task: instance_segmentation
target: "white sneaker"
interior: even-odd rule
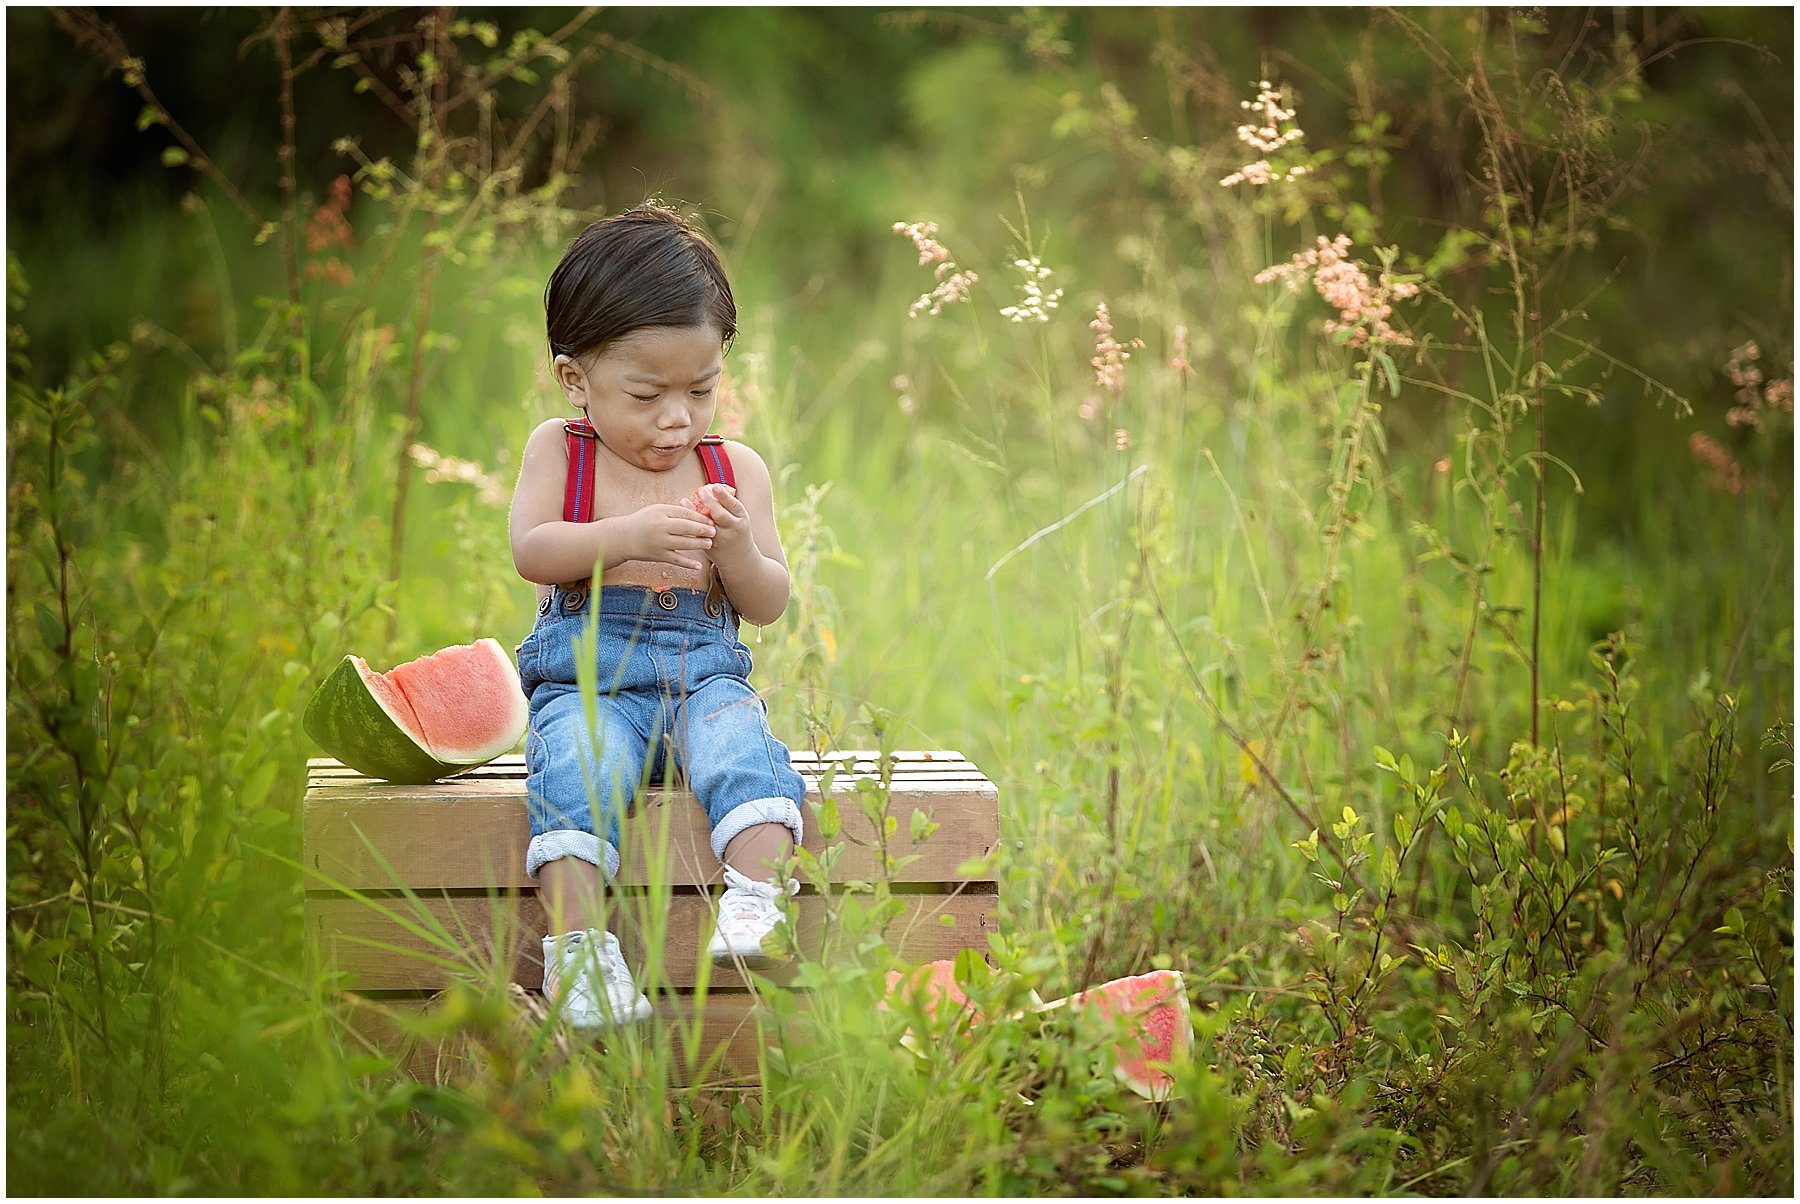
[[[709,957],[716,964],[742,963],[747,967],[760,968],[788,960],[786,955],[766,952],[762,944],[782,919],[780,900],[797,892],[799,883],[791,878],[783,888],[770,883],[755,881],[728,866],[723,870],[727,890],[719,898],[716,928],[708,946]]]
[[[646,1020],[653,1014],[650,1002],[638,989],[625,962],[616,936],[599,930],[589,929],[543,938],[544,968],[543,994],[569,1026],[578,1029],[596,1029]]]

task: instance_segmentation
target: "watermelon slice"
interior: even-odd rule
[[[473,644],[450,647],[382,673],[372,670],[362,658],[348,654],[315,693],[304,715],[305,730],[326,753],[364,774],[398,783],[427,783],[488,762],[513,748],[527,729],[528,705],[512,660],[496,640],[485,637]]]
[[[1047,1016],[1064,1010],[1109,1024],[1115,1075],[1125,1086],[1143,1098],[1164,1102],[1172,1096],[1174,1081],[1170,1067],[1191,1053],[1194,1039],[1184,981],[1179,971],[1155,971],[1148,974],[1118,979],[1043,1005],[1032,992],[1029,1007],[1015,1016]],[[887,974],[887,997],[880,1006],[887,1010],[889,1000],[921,1010],[930,1021],[936,1036],[953,1036],[971,1030],[985,1019],[955,981],[953,961],[943,960],[920,966],[909,974],[894,969]],[[900,1043],[923,1056],[917,1034],[909,1026]]]
[[[1043,1011],[1067,1007],[1095,1015],[1125,1029],[1124,1038],[1113,1044],[1114,1072],[1122,1083],[1143,1098],[1159,1101],[1169,1100],[1175,1084],[1170,1067],[1191,1053],[1194,1038],[1185,985],[1180,971],[1165,970],[1117,979],[1047,1005]]]
[[[891,969],[886,976],[887,998],[878,1005],[884,1010],[890,1010],[888,1000],[922,1012],[930,1023],[933,1032],[939,1036],[964,1031],[980,1023],[983,1018],[955,980],[953,960],[946,959],[925,964],[908,973]],[[901,1036],[901,1045],[923,1056],[924,1050],[910,1025]]]

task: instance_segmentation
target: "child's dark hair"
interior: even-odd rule
[[[737,332],[735,302],[719,256],[703,234],[675,212],[653,203],[592,223],[574,240],[551,275],[545,294],[546,326],[551,355],[579,356],[596,352],[639,328],[714,325],[728,347]]]

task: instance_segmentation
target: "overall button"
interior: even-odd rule
[[[551,607],[553,600],[552,595],[546,594],[539,604],[538,613],[540,617],[547,614]]]
[[[718,618],[723,614],[723,602],[715,596],[709,595],[706,600],[704,610],[709,617]]]
[[[677,609],[679,601],[671,590],[664,590],[656,594],[657,606],[666,611],[673,611]]]
[[[580,610],[587,600],[588,591],[583,587],[565,592],[563,600],[563,608],[566,613],[572,613]]]

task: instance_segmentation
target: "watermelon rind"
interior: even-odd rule
[[[460,769],[436,759],[396,720],[363,680],[368,667],[361,657],[347,655],[317,689],[304,714],[304,729],[323,751],[362,774],[400,784],[422,784],[436,781]]]

